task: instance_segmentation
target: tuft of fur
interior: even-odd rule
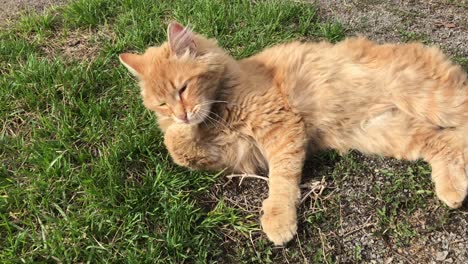
[[[129,70],[139,78],[144,105],[156,113],[161,128],[165,134],[165,143],[174,161],[180,165],[196,169],[223,170],[245,173],[269,172],[269,196],[263,203],[262,227],[270,240],[279,245],[287,242],[296,234],[296,207],[300,193],[299,184],[306,152],[322,149],[335,149],[341,152],[353,149],[366,153],[377,154],[409,160],[424,159],[432,165],[432,177],[438,197],[449,206],[455,208],[461,205],[468,192],[468,92],[467,75],[460,67],[450,62],[439,49],[418,44],[377,44],[362,37],[349,38],[335,45],[326,42],[314,43],[293,42],[269,48],[252,57],[236,61],[213,41],[200,36],[174,22],[168,27],[169,41],[158,47],[149,48],[143,55],[123,54],[119,58]]]

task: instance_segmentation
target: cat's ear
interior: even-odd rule
[[[124,53],[119,55],[119,59],[122,64],[135,76],[139,78],[142,75],[144,67],[143,62],[143,56],[141,55],[128,53]]]
[[[196,46],[194,40],[194,34],[189,28],[185,27],[180,24],[176,22],[173,22],[168,25],[167,33],[168,35],[168,39],[171,51],[177,55],[182,55],[188,51],[190,53],[195,53]]]

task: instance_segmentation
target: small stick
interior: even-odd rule
[[[323,192],[326,186],[326,184],[324,179],[323,177],[321,181],[316,181],[309,184],[304,184],[299,187],[304,188],[310,188],[311,190],[304,195],[300,202],[301,203],[302,203],[313,193],[315,194],[315,198],[316,197],[320,196]]]
[[[320,241],[321,239],[322,250],[323,260],[328,264],[327,255],[327,253],[325,247],[326,247],[323,237],[324,236],[322,232],[321,233],[321,229],[317,227],[318,232],[319,230]]]
[[[253,174],[233,174],[226,176],[229,179],[231,179],[235,177],[241,177],[239,184],[239,186],[241,185],[245,177],[246,178],[254,178],[261,179],[267,182],[269,182],[269,179],[266,177]]]

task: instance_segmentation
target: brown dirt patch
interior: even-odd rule
[[[362,34],[374,40],[381,42],[397,42],[420,41],[440,47],[451,56],[468,57],[468,22],[467,18],[468,0],[415,0],[411,1],[401,0],[392,1],[376,0],[347,1],[339,0],[314,0],[320,6],[323,18],[336,19],[343,23],[348,30],[348,34]]]
[[[41,49],[48,58],[52,58],[56,56],[62,56],[67,59],[89,60],[96,57],[98,53],[103,39],[112,39],[114,36],[112,31],[102,27],[97,29],[77,29],[70,31],[66,31],[54,32],[53,35],[47,37],[45,40],[41,41]]]
[[[51,6],[61,5],[70,1],[71,0],[0,0],[0,26],[4,27],[9,25],[20,14],[24,12],[42,12]]]

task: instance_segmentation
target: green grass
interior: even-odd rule
[[[429,36],[423,33],[414,32],[401,29],[401,30],[398,31],[402,40],[402,41],[407,42],[421,42],[421,43],[429,45],[431,42]]]
[[[468,58],[464,57],[454,57],[453,60],[457,63],[466,71],[468,71]]]
[[[29,14],[24,16],[10,29],[1,31],[0,52],[0,117],[2,124],[0,139],[0,233],[0,262],[48,263],[53,262],[77,263],[84,262],[172,263],[217,261],[222,260],[226,253],[219,244],[226,240],[226,232],[234,232],[236,237],[248,237],[249,232],[259,232],[258,215],[246,215],[226,205],[222,198],[214,200],[208,205],[202,203],[219,176],[201,172],[192,172],[173,166],[161,142],[161,135],[157,128],[154,116],[142,107],[136,83],[118,62],[117,55],[125,51],[143,51],[146,47],[164,42],[167,23],[172,20],[192,25],[196,31],[218,39],[221,44],[239,58],[248,56],[269,45],[298,38],[326,38],[335,41],[343,37],[342,27],[336,23],[319,23],[314,6],[289,2],[203,1],[90,0],[74,2],[41,15]],[[66,49],[69,36],[79,36],[83,32],[92,32],[90,44],[97,46],[97,52],[76,57],[63,54],[59,47]],[[232,258],[262,261],[267,259],[271,246],[265,238],[260,239],[265,251],[246,257],[253,252],[245,247],[231,253]],[[52,53],[45,52],[47,47],[52,47]]]

